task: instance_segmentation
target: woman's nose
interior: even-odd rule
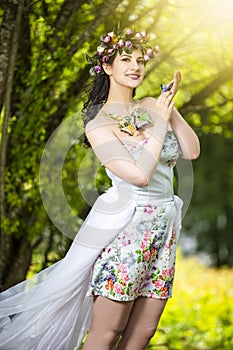
[[[138,70],[139,70],[139,62],[138,64],[137,60],[131,60],[131,68]]]

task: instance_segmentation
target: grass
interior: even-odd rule
[[[158,330],[147,349],[172,350],[233,350],[233,269],[226,268],[218,269],[210,268],[203,265],[195,257],[184,259],[179,252],[178,255],[173,297],[168,303],[160,322]]]

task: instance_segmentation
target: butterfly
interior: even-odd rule
[[[161,89],[161,93],[168,91],[170,91],[174,83],[173,81],[167,85],[163,84],[160,85]]]

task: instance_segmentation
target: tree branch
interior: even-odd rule
[[[231,64],[227,67],[223,68],[206,86],[200,91],[196,94],[192,96],[190,100],[187,102],[179,109],[182,114],[186,113],[193,110],[193,108],[197,109],[203,105],[207,97],[211,96],[212,94],[220,88],[220,86],[233,79],[233,62],[231,62]]]
[[[82,33],[79,38],[76,42],[76,44],[71,47],[70,52],[72,56],[85,42],[89,42],[93,40],[94,34],[97,29],[101,23],[106,22],[106,20],[112,12],[119,4],[122,1],[118,0],[112,0],[111,2],[102,4],[96,9],[96,13],[99,13],[91,23],[91,29],[87,26],[86,30],[82,32]]]
[[[62,5],[59,12],[55,22],[55,29],[54,33],[56,34],[61,31],[63,31],[69,21],[70,17],[72,17],[75,12],[87,1],[84,0],[66,0]]]

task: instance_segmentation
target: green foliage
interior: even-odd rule
[[[196,257],[184,258],[178,249],[178,254],[176,266],[176,273],[173,291],[173,297],[169,300],[161,319],[156,333],[147,348],[149,350],[184,350],[188,349],[193,350],[231,350],[233,346],[233,273],[232,269],[227,268],[215,269],[204,266]]]
[[[216,349],[223,350],[229,350],[233,348],[233,340],[232,336],[233,332],[233,270],[227,268],[217,269],[209,268],[203,265],[198,259],[193,257],[185,260],[179,253],[177,264],[173,297],[168,303],[161,319],[157,333],[153,338],[148,349],[175,350],[181,350],[185,349],[196,350],[212,350]]]
[[[197,237],[197,250],[206,251],[211,258],[211,263],[216,266],[227,265],[233,266],[233,253],[232,220],[233,205],[232,198],[233,184],[232,180],[233,158],[232,150],[233,142],[233,138],[226,138],[221,135],[209,134],[202,138],[202,155],[194,164],[195,181],[193,198],[189,209],[189,213],[184,220],[185,233],[191,237]]]
[[[207,1],[197,0],[185,1],[161,0],[145,1],[137,0],[133,2],[114,0],[107,4],[102,0],[86,2],[58,0],[33,1],[24,10],[14,75],[10,118],[8,126],[8,137],[5,170],[5,205],[6,217],[3,221],[2,228],[6,234],[12,236],[12,247],[16,238],[26,237],[33,248],[43,239],[48,243],[46,231],[53,232],[56,238],[50,249],[59,250],[59,233],[49,220],[40,198],[39,172],[41,157],[47,141],[59,125],[69,117],[81,110],[91,79],[88,74],[89,67],[85,57],[94,53],[98,44],[100,35],[117,27],[119,21],[122,27],[146,31],[151,34],[151,45],[160,45],[161,53],[147,65],[147,78],[137,92],[136,99],[148,95],[155,96],[159,95],[160,84],[169,82],[175,70],[180,69],[184,77],[183,83],[176,99],[176,106],[203,139],[207,133],[220,134],[228,138],[232,138],[232,102],[233,58],[231,39],[233,27],[231,18],[232,8],[229,1],[222,4],[219,0]],[[67,153],[62,174],[65,195],[73,215],[77,216],[80,223],[92,205],[95,197],[110,185],[104,171],[89,151],[81,146],[81,136]],[[200,199],[203,205],[194,201],[192,220],[199,221],[202,214],[207,210],[209,228],[202,232],[207,242],[211,241],[213,217],[219,208],[216,203],[212,211],[206,203],[206,191]],[[229,217],[231,206],[228,201],[225,207],[221,206],[220,216]],[[204,156],[214,162],[215,155],[211,152],[214,143],[206,149]],[[0,6],[0,24],[5,20],[5,1]],[[0,44],[1,49],[8,47],[10,53],[12,40],[6,40]],[[196,183],[204,181],[197,166],[195,170]],[[212,169],[212,186],[217,187],[216,171]],[[77,128],[82,128],[82,115],[77,113]],[[11,21],[1,26],[1,35],[4,30],[13,26]],[[232,172],[228,171],[228,188],[232,188]],[[0,64],[0,77],[7,74],[7,69]],[[0,95],[0,105],[3,104],[0,123],[2,128],[4,101]],[[40,244],[42,254],[49,247]],[[220,168],[224,168],[228,160],[224,158]],[[229,221],[225,235],[230,237]],[[206,244],[202,244],[199,249],[206,250]],[[55,203],[56,189],[53,184],[54,198]],[[194,237],[200,233],[193,232]],[[188,230],[191,225],[187,223]],[[228,145],[223,146],[230,149]]]

